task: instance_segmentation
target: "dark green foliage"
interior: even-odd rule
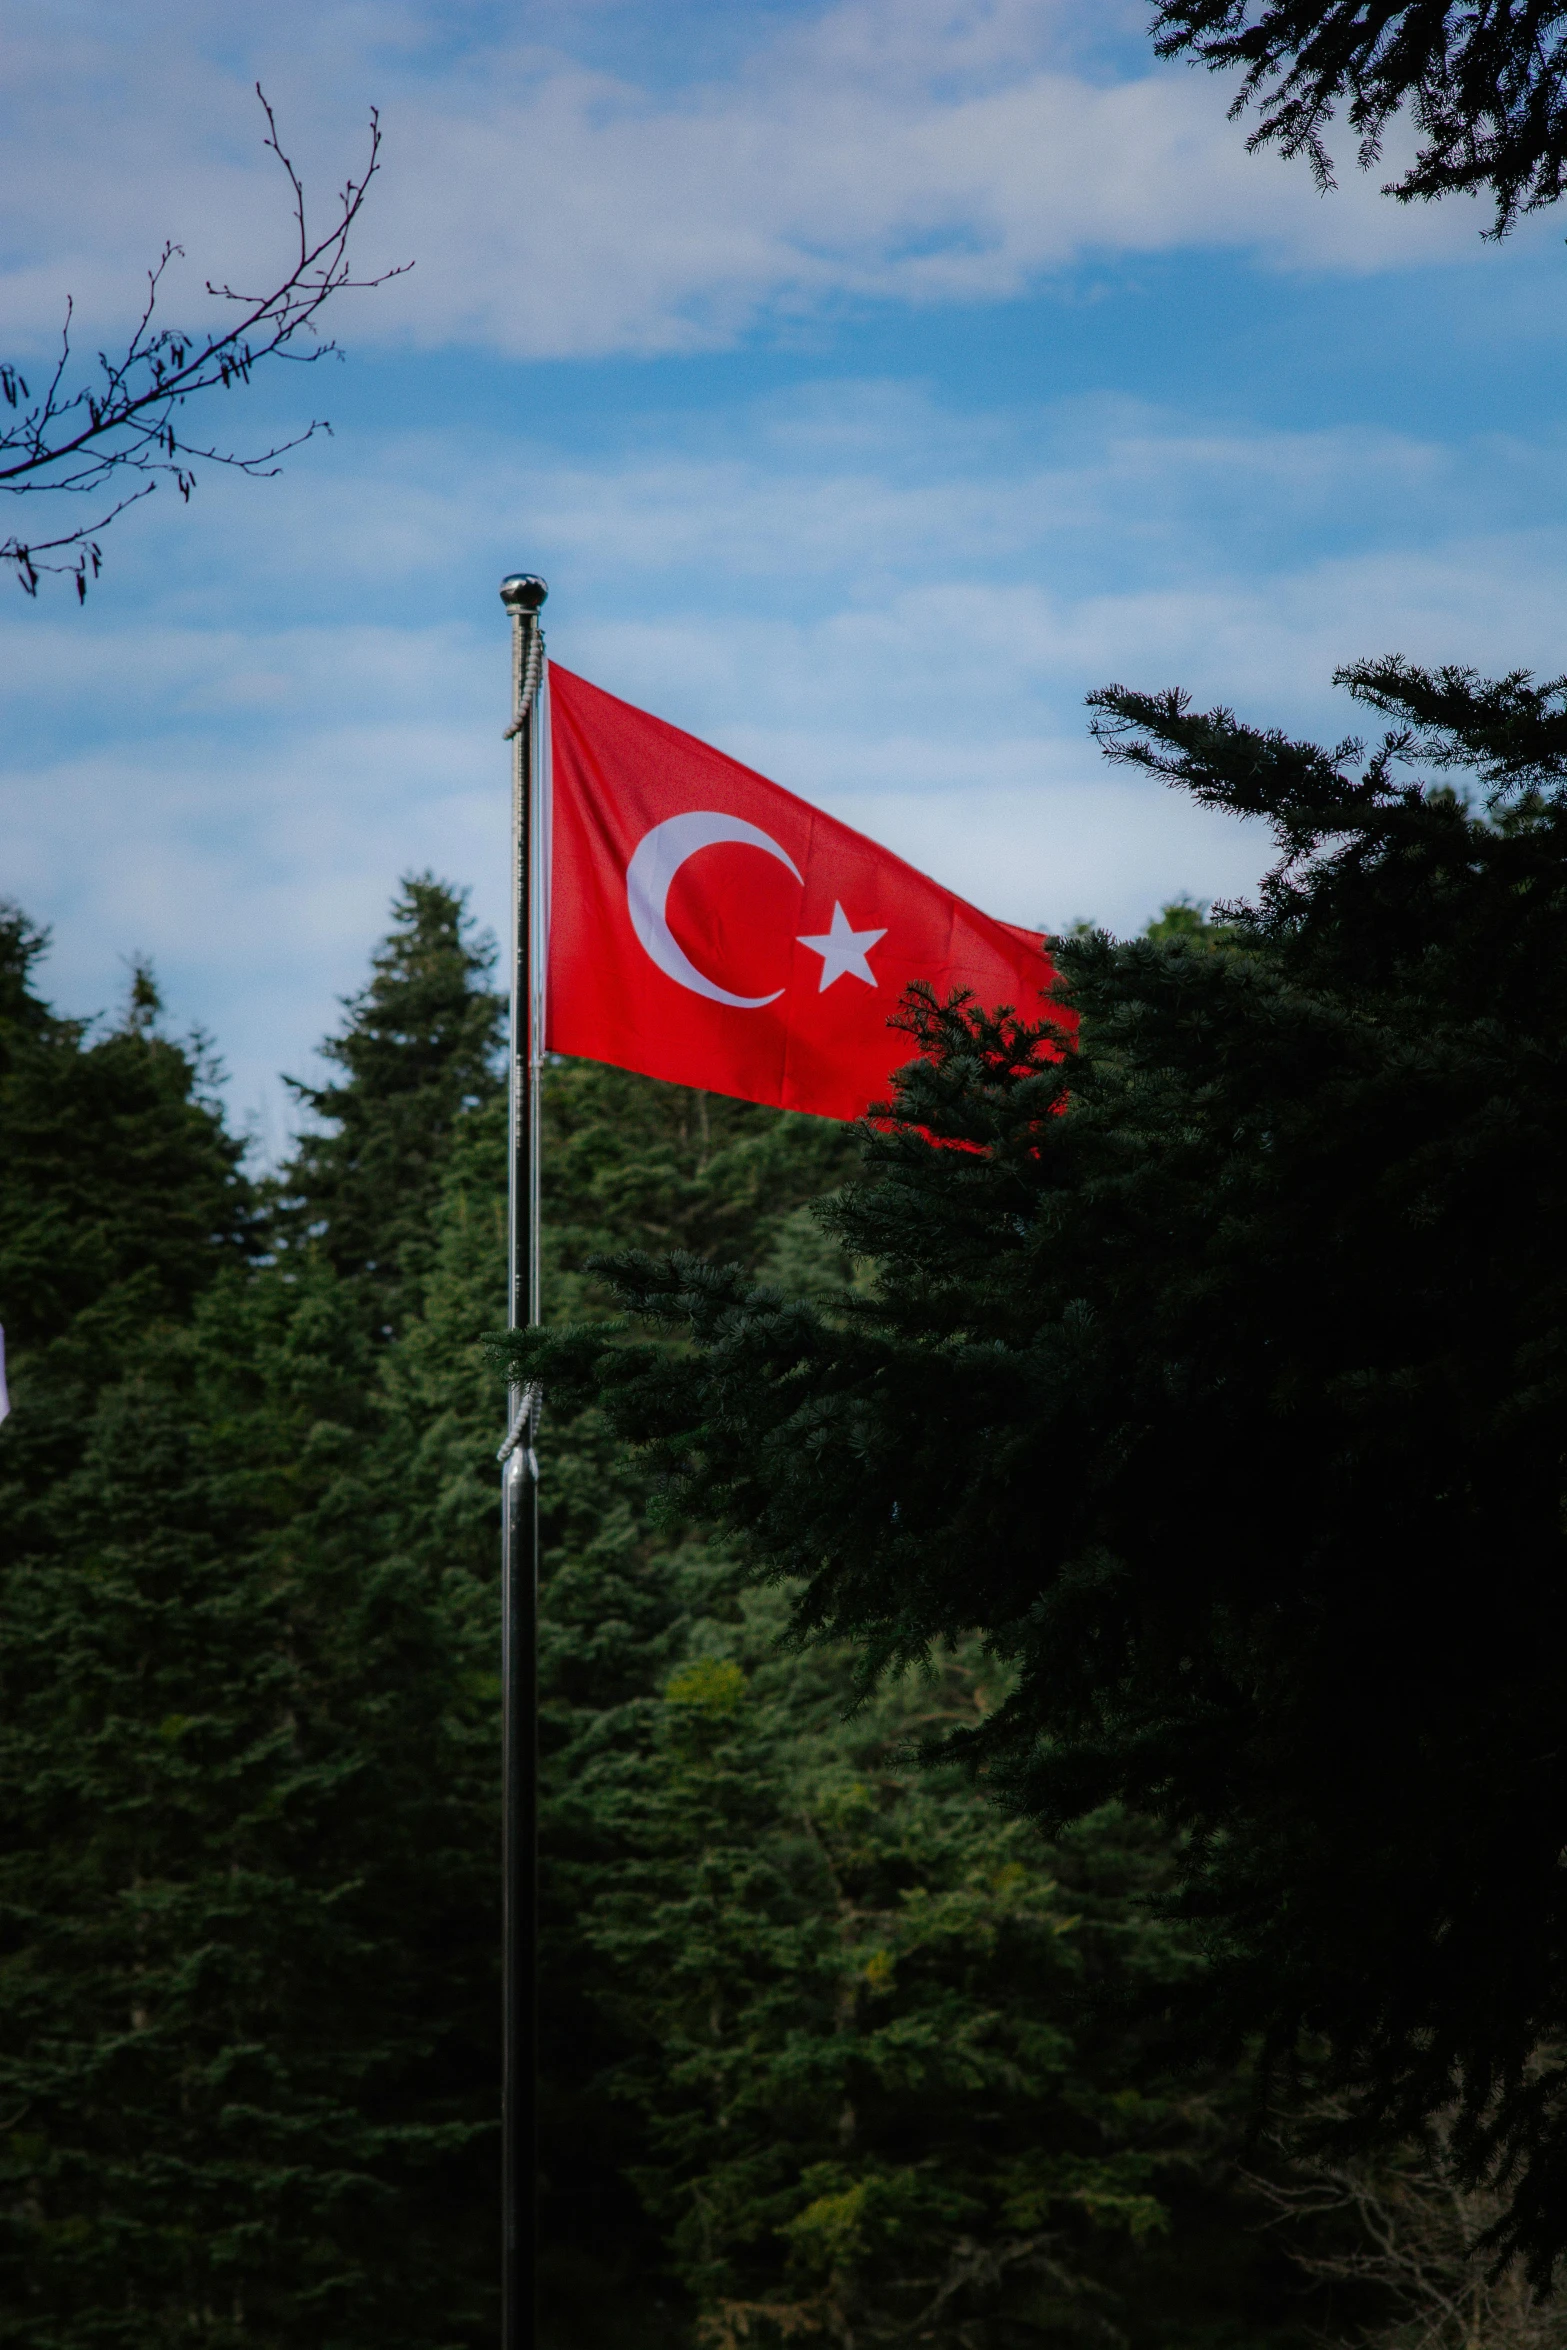
[[[0,905],[0,1321],[5,1328],[13,1412],[0,1461],[0,1556],[51,1538],[33,1521],[33,1507],[78,1458],[98,1387],[153,1326],[187,1316],[201,1290],[256,1247],[254,1192],[241,1171],[242,1146],[225,1131],[199,1041],[190,1052],[157,1033],[157,993],[147,972],[136,972],[126,1014],[116,1027],[95,1035],[90,1023],[60,1019],[34,991],[31,974],[48,941],[16,908]]]
[[[0,905],[0,1159],[6,1176],[0,1195],[0,1299],[9,1340],[20,1348],[61,1335],[80,1312],[133,1292],[138,1318],[183,1312],[224,1263],[242,1260],[251,1223],[251,1194],[239,1170],[243,1147],[224,1131],[201,1058],[156,1033],[157,996],[149,975],[138,970],[122,1024],[94,1038],[86,1022],[61,1020],[34,994],[29,974],[48,942],[16,909]]]
[[[463,1814],[464,1761],[442,1719],[454,1676],[422,1579],[394,1557],[365,1568],[361,1393],[368,1368],[350,1304],[324,1276],[312,1296],[287,1295],[278,1279],[215,1292],[188,1333],[147,1348],[98,1403],[76,1471],[49,1495],[50,1553],[10,1562],[0,1603],[0,2100],[7,2122],[0,2249],[0,2341],[39,2348],[196,2342],[434,2343],[475,2340],[486,2296],[463,2283],[462,2153],[489,2119],[452,2046],[462,2020],[459,1955],[435,1938],[442,1917],[460,1928],[483,1866]]]
[[[632,2108],[607,2087],[627,2043],[605,2006],[605,1970],[583,1946],[582,1905],[626,1863],[611,1793],[723,1567],[686,1536],[650,1537],[646,1525],[646,1478],[592,1413],[549,1426],[545,1515],[545,2081],[544,2303],[553,2339],[588,2344],[662,2340],[684,2305],[666,2270],[661,2238],[624,2173],[642,2146]],[[492,2118],[498,2073],[496,1735],[497,1439],[504,1406],[479,1338],[504,1315],[505,1104],[495,1096],[456,1119],[425,1246],[417,1302],[396,1345],[381,1347],[356,1402],[363,1432],[343,1437],[341,1463],[375,1513],[374,1540],[396,1542],[438,1593],[444,1636],[464,1678],[446,1693],[455,1748],[441,1764],[471,1808],[458,1857],[466,1911],[436,1911],[446,1967],[434,1994],[469,2103],[459,2110]],[[632,1239],[713,1246],[747,1263],[792,1264],[808,1278],[838,1278],[842,1259],[801,1216],[805,1202],[849,1172],[858,1156],[851,1136],[825,1125],[679,1091],[588,1064],[561,1064],[546,1076],[546,1290],[554,1306],[592,1312],[602,1294],[583,1269],[593,1251]],[[496,2263],[490,2241],[498,2194],[489,2139],[466,2223],[454,2224],[447,2201],[442,2259],[463,2260],[476,2307],[489,2307]],[[349,1316],[361,1275],[325,1287]],[[308,1520],[293,1529],[303,1555],[313,1555],[319,1536]],[[361,1130],[376,1123],[373,1102],[357,1115]]]
[[[543,1221],[557,1319],[609,1293],[586,1273],[593,1255],[635,1240],[648,1248],[679,1249],[774,1276],[782,1266],[790,1287],[842,1282],[849,1270],[841,1251],[825,1246],[809,1203],[837,1189],[858,1168],[859,1150],[853,1130],[823,1119],[775,1112],[720,1095],[668,1086],[596,1063],[560,1063],[546,1078]]]
[[[624,1813],[660,1690],[733,1570],[683,1529],[649,1532],[646,1475],[591,1411],[547,1417],[542,1648],[543,1734],[543,2304],[550,2339],[575,2344],[660,2342],[689,2314],[654,2224],[626,2175],[649,2150],[633,2109],[611,2086],[633,2047],[610,1995],[611,1969],[583,1941],[584,1914],[629,1865]],[[605,1294],[584,1268],[593,1252],[635,1240],[712,1248],[748,1265],[786,1263],[806,1278],[838,1278],[842,1259],[801,1216],[806,1202],[850,1172],[858,1150],[844,1131],[578,1062],[550,1068],[545,1081],[545,1293],[551,1312],[602,1312]],[[493,1672],[493,1588],[498,1536],[494,1450],[504,1406],[479,1340],[504,1312],[504,1120],[499,1103],[465,1121],[451,1165],[422,1312],[386,1365],[403,1444],[410,1539],[465,1582],[456,1593]]]
[[[496,1444],[503,1403],[478,1337],[503,1311],[504,1106],[495,1092],[413,1139],[405,1188],[391,1150],[410,1101],[389,1031],[335,1096],[338,1133],[376,1137],[376,1184],[433,1195],[423,1231],[399,1242],[394,1305],[381,1263],[330,1261],[334,1160],[318,1202],[296,1166],[283,1245],[253,1261],[249,1201],[186,1055],[157,1036],[146,982],[104,1068],[146,1072],[188,1159],[125,1152],[105,1287],[21,1349],[17,1411],[0,1435],[9,1540],[0,1560],[0,2343],[20,2349],[478,2350],[495,2329],[497,1994]],[[785,1610],[673,1507],[652,1524],[652,1473],[592,1405],[560,1395],[546,1414],[543,1648],[543,2338],[563,2350],[631,2350],[907,2331],[959,2350],[1121,2339],[1141,2350],[1277,2350],[1291,2335],[1279,2256],[1251,2237],[1227,2180],[1234,2096],[1223,2075],[1175,2085],[1168,2006],[1195,1966],[1190,1941],[1141,1906],[1171,1869],[1162,1837],[1111,1809],[1048,1849],[953,1771],[919,1769],[909,1739],[1003,1694],[994,1663],[956,1648],[849,1720],[852,1653],[780,1647]],[[843,1312],[869,1274],[807,1211],[858,1163],[847,1131],[569,1063],[546,1078],[549,1308],[603,1326],[611,1305],[594,1253],[672,1244]],[[12,995],[45,1132],[97,1048],[24,991]],[[137,1260],[130,1236],[185,1233],[193,1199],[211,1224],[205,1254],[157,1241],[184,1281]],[[61,1145],[86,1216],[99,1210],[81,1135]],[[37,1377],[58,1346],[83,1374],[69,1399]],[[427,1070],[429,1027],[408,1025],[409,1052]]]
[[[666,1682],[641,1770],[627,1787],[626,1861],[588,1911],[588,1940],[612,1962],[607,1993],[637,2045],[619,2086],[639,2107],[649,2146],[635,2173],[713,2342],[824,2334],[827,2339],[962,2344],[1116,2338],[1141,2281],[1139,2249],[1168,2231],[1167,2184],[1197,2169],[1219,2131],[1200,2099],[1175,2100],[1146,2037],[1085,2029],[1086,1993],[1138,1977],[1159,1988],[1194,1963],[1170,1934],[1134,1921],[1126,1881],[1162,1868],[1114,1819],[1092,1822],[1076,1851],[1052,1857],[1032,1830],[978,1802],[959,1773],[920,1770],[910,1743],[934,1722],[977,1718],[997,1694],[979,1658],[947,1657],[936,1677],[910,1676],[848,1723],[849,1661],[840,1651],[780,1654],[784,1609],[754,1596],[696,1626],[690,1656]]]
[[[495,961],[493,941],[473,935],[463,894],[428,875],[407,877],[393,909],[393,932],[375,954],[369,986],[346,1003],[348,1025],[320,1048],[344,1075],[323,1088],[288,1079],[297,1098],[326,1129],[302,1134],[285,1178],[279,1233],[296,1246],[308,1243],[337,1271],[357,1281],[376,1330],[400,1327],[428,1248],[430,1225],[456,1123],[464,1113],[496,1096],[503,999],[484,985]]]
[[[1239,935],[1231,924],[1211,919],[1208,907],[1183,896],[1167,903],[1145,927],[1141,936],[1158,945],[1182,944],[1205,947],[1212,951],[1239,943]],[[1093,925],[1084,925],[1076,935],[1091,936]]]
[[[457,2343],[480,2339],[492,2300],[482,2150],[493,2129],[490,2069],[475,2053],[474,1984],[490,1989],[490,1739],[470,1734],[469,1654],[437,1578],[400,1551],[384,1456],[387,1434],[360,1296],[320,1262],[245,1266],[258,1237],[238,1158],[189,1054],[156,1033],[151,982],[139,975],[125,1027],[100,1039],[52,1016],[24,984],[33,938],[16,923],[0,1105],[10,1143],[0,1309],[20,1326],[10,1419],[0,1433],[0,2337],[35,2350],[170,2342]]]
[[[1245,79],[1231,112],[1256,104],[1264,115],[1248,146],[1276,143],[1286,155],[1307,154],[1320,187],[1332,186],[1332,165],[1323,142],[1333,114],[1343,104],[1363,169],[1377,161],[1384,132],[1400,110],[1411,115],[1423,141],[1414,163],[1387,191],[1403,201],[1483,188],[1496,200],[1495,236],[1504,234],[1519,214],[1544,208],[1562,195],[1567,158],[1567,10],[1554,0],[1395,0],[1155,0],[1155,47],[1162,56],[1187,55],[1217,71],[1241,70]]]
[[[1160,1839],[1110,1814],[1053,1852],[948,1773],[918,1769],[907,1742],[996,1684],[976,1657],[949,1658],[932,1685],[914,1677],[851,1721],[851,1654],[781,1651],[784,1611],[746,1591],[736,1562],[673,1515],[649,1529],[649,1470],[613,1438],[598,1410],[546,1412],[544,1655],[544,2219],[548,2332],[561,2343],[749,2339],[894,2333],[939,2298],[923,2329],[935,2342],[1096,2340],[1282,2342],[1290,2299],[1279,2255],[1254,2244],[1224,2175],[1235,2132],[1224,2095],[1171,2083],[1164,2006],[1193,1959],[1139,1904],[1170,1867]],[[547,1076],[547,1294],[556,1311],[603,1315],[605,1294],[585,1259],[609,1244],[687,1236],[794,1290],[841,1297],[854,1269],[802,1205],[858,1162],[852,1133],[568,1063]],[[431,1316],[449,1267],[474,1329],[485,1253],[496,1284],[494,1200],[475,1156],[429,1294]],[[493,1442],[495,1407],[467,1385],[474,1451]],[[500,1126],[481,1147],[500,1174]]]
[[[1209,1926],[1224,2028],[1265,2027],[1276,2065],[1316,2058],[1374,2136],[1403,2136],[1459,2098],[1454,2154],[1473,2176],[1501,2166],[1512,2192],[1503,2236],[1546,2274],[1567,2213],[1567,2076],[1551,2051],[1567,2037],[1567,1776],[1562,1437],[1567,1376],[1561,1243],[1567,1126],[1567,686],[1416,672],[1391,661],[1345,673],[1352,691],[1399,723],[1368,763],[1123,688],[1095,697],[1108,746],[1220,807],[1267,817],[1284,854],[1255,907],[1226,909],[1227,942],[1064,940],[1059,955],[1084,1026],[1075,1057],[1042,1059],[1039,1033],[919,1001],[895,1127],[867,1135],[868,1170],[829,1220],[843,1246],[879,1267],[875,1294],[812,1305],[685,1260],[621,1259],[617,1279],[637,1310],[697,1341],[679,1360],[585,1333],[528,1350],[546,1377],[600,1394],[619,1428],[651,1444],[672,1506],[741,1532],[759,1566],[804,1580],[798,1620],[859,1641],[868,1677],[979,1627],[1018,1676],[1009,1700],[962,1741],[1014,1803],[1053,1829],[1114,1799],[1157,1813],[1185,1836],[1186,1909]],[[1482,807],[1400,775],[1419,757],[1473,776]]]

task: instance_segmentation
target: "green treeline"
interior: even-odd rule
[[[314,1125],[277,1181],[257,1184],[223,1121],[202,1047],[171,1040],[146,973],[114,1028],[59,1019],[38,990],[39,937],[13,910],[0,933],[0,1281],[14,1412],[0,1432],[0,2342],[10,2350],[477,2347],[495,2332],[498,1850],[497,1443],[504,1403],[482,1341],[503,1316],[504,1116],[498,1070],[503,1008],[456,894],[427,878],[406,883],[369,980],[327,1048],[333,1081],[301,1093]],[[544,1752],[544,2321],[560,2347],[921,2343],[975,2350],[1084,2342],[1183,2350],[1275,2350],[1375,2320],[1386,2299],[1323,2299],[1250,2184],[1245,2073],[1179,2071],[1172,2012],[1201,1959],[1156,1905],[1172,1859],[1154,1831],[1111,1809],[1048,1846],[953,1770],[919,1765],[920,1737],[984,1718],[1007,1694],[993,1661],[961,1643],[858,1706],[849,1652],[784,1645],[790,1595],[658,1508],[648,1472],[591,1411],[545,1422]],[[590,1261],[608,1249],[690,1250],[825,1303],[863,1278],[809,1211],[857,1168],[852,1132],[573,1063],[547,1079],[548,1311],[578,1323],[612,1311]]]
[[[871,1671],[910,1666],[976,1632],[1014,1671],[1004,1702],[947,1743],[1047,1838],[1116,1803],[1161,1819],[1207,1961],[1186,2044],[1257,2041],[1272,2115],[1331,2105],[1336,2153],[1383,2165],[1413,2143],[1440,2151],[1461,2191],[1497,2199],[1482,2254],[1548,2295],[1567,2261],[1567,1762],[1561,1734],[1567,1623],[1567,1295],[1561,1246],[1567,1105],[1567,679],[1418,667],[1392,655],[1339,669],[1334,681],[1387,724],[1379,743],[1298,741],[1171,690],[1106,687],[1088,697],[1106,753],[1213,811],[1266,824],[1276,861],[1216,932],[1167,917],[1162,939],[1083,931],[1053,944],[1078,1029],[1066,1054],[1043,1026],[914,987],[899,1010],[915,1050],[826,1225],[875,1279],[837,1301],[784,1296],[696,1258],[625,1251],[611,1273],[641,1344],[592,1328],[512,1334],[505,1355],[559,1398],[594,1399],[667,1484],[665,1502],[744,1542],[756,1573],[795,1582],[795,1631],[850,1641]]]

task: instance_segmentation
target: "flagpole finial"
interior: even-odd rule
[[[541,576],[529,574],[512,574],[503,579],[499,591],[502,602],[514,614],[535,614],[547,598],[547,584]]]

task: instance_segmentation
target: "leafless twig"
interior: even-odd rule
[[[1293,2242],[1292,2256],[1303,2271],[1325,2282],[1363,2288],[1383,2305],[1384,2315],[1354,2336],[1368,2350],[1567,2350],[1567,2310],[1559,2300],[1541,2301],[1529,2287],[1520,2261],[1488,2262],[1483,2242],[1503,2208],[1494,2191],[1463,2186],[1448,2151],[1446,2122],[1436,2124],[1427,2147],[1412,2146],[1376,2165],[1311,2154],[1297,2155],[1282,2175],[1252,2179],[1252,2187]],[[1341,2117],[1326,2106],[1312,2118],[1325,2122]]]
[[[316,319],[327,302],[341,290],[374,288],[403,273],[410,263],[361,280],[352,275],[348,244],[379,162],[381,135],[377,112],[371,109],[369,154],[363,173],[347,180],[325,233],[310,230],[303,181],[279,140],[274,112],[258,82],[256,92],[268,125],[265,141],[288,179],[296,244],[289,273],[268,292],[250,293],[208,279],[206,291],[237,310],[226,330],[199,335],[154,324],[163,277],[183,248],[168,242],[148,276],[146,299],[128,345],[117,358],[100,352],[91,379],[71,389],[73,307],[68,299],[58,361],[36,397],[18,365],[0,362],[0,488],[13,495],[53,493],[110,501],[97,519],[40,539],[17,533],[0,541],[0,562],[9,563],[27,594],[35,596],[42,574],[73,576],[80,600],[102,566],[100,536],[114,519],[167,477],[188,501],[200,461],[258,476],[274,474],[281,456],[331,425],[318,418],[292,437],[253,455],[184,438],[177,427],[178,412],[197,394],[247,383],[258,364],[274,356],[309,364],[336,352],[337,345],[317,339]]]

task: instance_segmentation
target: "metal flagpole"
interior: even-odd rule
[[[530,2350],[533,2332],[537,2231],[537,1680],[538,1465],[535,1451],[540,1391],[531,1384],[512,1386],[502,1461],[502,1750],[503,1797],[502,2312],[501,2350]],[[513,922],[508,1158],[508,1328],[526,1327],[539,1320],[539,1076],[543,1045],[537,1015],[542,944],[537,914],[541,859],[541,765],[536,717],[543,664],[542,608],[547,584],[534,575],[511,575],[499,589],[513,625]]]

